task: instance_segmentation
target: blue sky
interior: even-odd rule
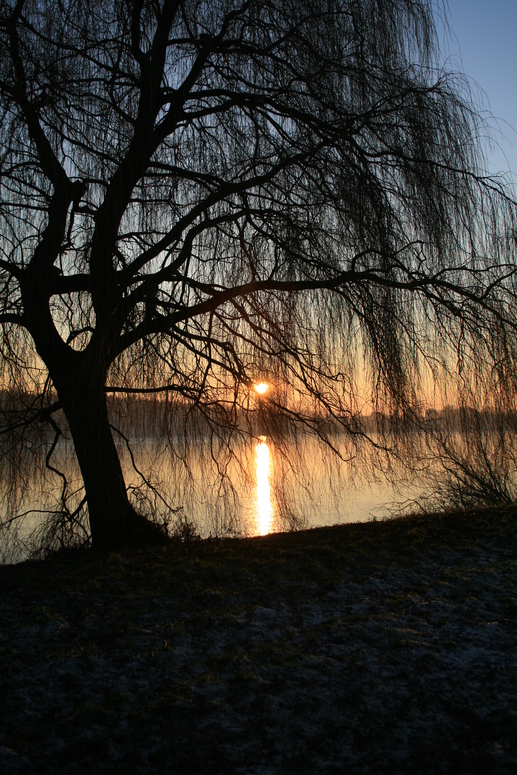
[[[499,129],[503,136],[498,137],[499,148],[495,148],[489,153],[490,172],[513,171],[513,181],[517,186],[517,0],[448,0],[450,34],[447,40],[442,35],[440,42],[442,53],[450,57],[449,66],[456,70],[460,69],[482,88],[485,101],[498,121]]]

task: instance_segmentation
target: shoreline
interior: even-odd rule
[[[358,773],[470,772],[513,773],[517,766],[517,506],[344,525],[245,539],[213,539],[103,556],[85,553],[0,567],[0,655],[2,692],[7,699],[0,711],[0,765],[5,773],[158,772],[173,767],[180,773]]]

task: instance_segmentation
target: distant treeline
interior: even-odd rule
[[[261,429],[268,434],[287,432],[294,427],[296,419],[280,412],[266,400],[248,410],[239,406],[195,403],[178,396],[130,393],[107,394],[106,399],[110,421],[117,430],[128,436],[146,437],[172,435],[184,432],[185,428],[204,435],[215,427],[228,427],[260,433]],[[466,430],[479,423],[485,428],[517,430],[517,413],[498,411],[492,408],[459,408],[448,406],[442,409],[426,408],[412,415],[395,415],[378,411],[365,415],[304,416],[301,426],[307,430],[315,430],[322,435],[339,434],[350,430],[365,434],[392,433],[398,430]],[[13,433],[28,438],[45,434],[55,434],[57,429],[66,434],[67,425],[56,395],[50,392],[40,396],[28,391],[1,389],[0,394],[0,433],[4,437]]]

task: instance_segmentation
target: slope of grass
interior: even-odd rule
[[[0,764],[6,772],[164,772],[308,773],[319,772],[513,772],[517,766],[517,509],[512,507],[340,526],[258,538],[177,542],[168,547],[101,556],[78,552],[41,562],[0,568],[0,677],[4,699],[0,711]]]

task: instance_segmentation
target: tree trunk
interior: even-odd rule
[[[120,462],[109,424],[105,393],[106,376],[109,360],[105,336],[98,335],[95,347],[92,342],[82,351],[74,351],[64,343],[54,324],[49,305],[50,291],[45,285],[45,275],[40,265],[48,259],[45,240],[42,240],[40,253],[35,258],[20,281],[25,311],[25,321],[33,339],[38,353],[47,367],[51,379],[56,390],[69,426],[83,479],[88,506],[92,545],[96,549],[109,551],[125,545],[162,544],[167,540],[164,531],[136,512],[128,500]]]
[[[72,186],[62,182],[56,188],[49,208],[48,223],[29,265],[19,277],[24,309],[24,322],[34,341],[37,352],[46,366],[61,403],[72,437],[84,484],[88,506],[92,545],[97,550],[112,550],[125,545],[134,545],[164,543],[167,537],[160,528],[137,513],[129,503],[120,462],[109,424],[105,394],[106,375],[109,364],[109,326],[96,330],[95,344],[92,340],[83,351],[75,351],[63,341],[51,313],[50,300],[54,293],[52,285],[55,269],[54,264],[63,243],[68,211],[73,195]],[[102,312],[109,322],[113,319],[114,309],[108,294],[113,288],[113,277],[107,276],[105,283],[108,290],[105,298],[99,294],[108,312]]]
[[[104,381],[91,374],[83,377],[83,369],[74,375],[68,373],[65,380],[54,379],[54,384],[60,398],[73,440],[76,454],[83,479],[88,506],[92,545],[95,550],[108,551],[127,545],[164,544],[167,537],[160,528],[135,511],[128,499],[119,457],[110,428],[105,398]]]

